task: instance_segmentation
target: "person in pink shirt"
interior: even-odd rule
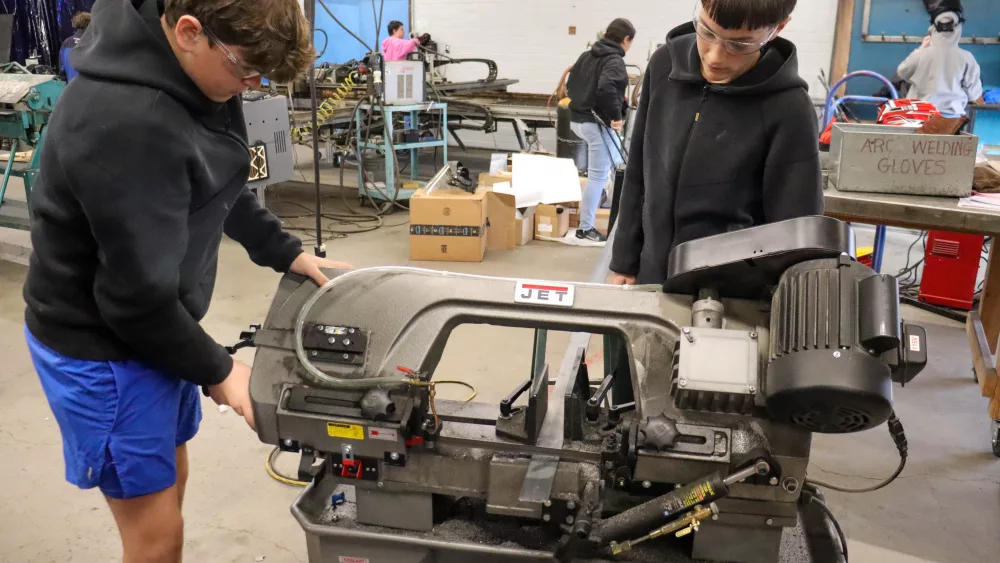
[[[405,33],[403,23],[399,21],[391,21],[388,27],[389,36],[383,41],[381,47],[385,61],[398,61],[405,60],[407,55],[417,50],[422,41],[418,38],[404,39]]]

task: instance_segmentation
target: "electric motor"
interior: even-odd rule
[[[879,426],[892,414],[892,378],[889,365],[881,357],[897,353],[900,342],[899,292],[895,277],[877,274],[870,268],[845,255],[838,258],[813,260],[793,266],[784,273],[773,295],[770,333],[770,361],[764,382],[766,405],[773,418],[820,433],[852,433]]]

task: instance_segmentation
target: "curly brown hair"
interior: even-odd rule
[[[168,25],[174,26],[183,15],[191,15],[219,38],[220,42],[242,48],[245,63],[275,82],[290,82],[313,66],[315,54],[310,35],[310,26],[296,0],[165,0],[165,16]]]
[[[73,29],[79,31],[86,30],[89,26],[91,22],[91,14],[88,12],[78,12],[72,17],[71,22]]]

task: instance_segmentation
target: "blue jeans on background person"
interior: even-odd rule
[[[571,129],[574,133],[588,144],[588,179],[580,206],[580,230],[586,232],[595,228],[596,213],[601,201],[601,195],[604,191],[613,170],[623,163],[621,147],[617,134],[612,134],[614,131],[597,123],[584,122],[586,123],[571,122]]]

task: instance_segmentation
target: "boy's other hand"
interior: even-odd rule
[[[614,285],[622,285],[620,286],[629,285],[635,285],[637,281],[637,277],[632,275],[626,275],[614,273],[609,284]]]
[[[333,261],[303,252],[294,260],[290,267],[290,272],[311,278],[317,285],[322,286],[326,284],[329,280],[327,276],[321,272],[321,268],[342,269],[354,269],[351,265],[345,263]]]
[[[614,130],[619,132],[623,128],[624,122],[623,120],[619,120],[617,121],[613,121],[610,123],[610,127]]]
[[[233,367],[228,377],[221,384],[209,386],[209,393],[212,399],[219,405],[225,405],[231,408],[238,414],[244,417],[249,426],[255,430],[255,423],[249,391],[249,387],[251,372],[251,367],[242,362],[234,360]]]

